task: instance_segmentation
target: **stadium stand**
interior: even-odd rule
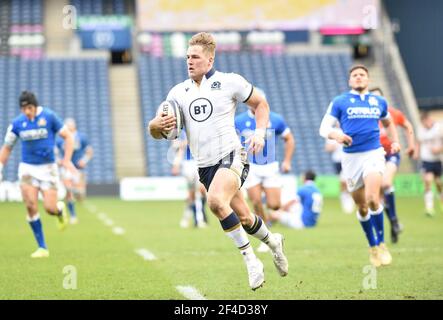
[[[42,0],[4,0],[0,2],[0,55],[11,55],[26,58],[39,58],[43,56],[45,39],[43,32],[43,4]]]
[[[79,15],[124,15],[127,11],[125,5],[125,0],[71,0],[71,4],[76,7]]]
[[[60,117],[73,117],[77,120],[78,128],[87,135],[95,151],[94,159],[87,168],[86,173],[90,183],[111,183],[116,181],[115,174],[112,125],[111,125],[108,65],[106,59],[59,59],[25,60],[7,57],[0,57],[0,105],[2,105],[3,114],[0,120],[0,132],[3,137],[11,120],[19,114],[19,109],[17,100],[20,92],[26,89],[34,91],[41,105],[49,107],[58,113]],[[5,179],[12,181],[16,181],[20,146],[18,145],[15,149],[11,158],[5,169]]]
[[[321,174],[333,174],[334,170],[328,154],[323,151],[324,142],[318,134],[318,127],[325,110],[329,103],[331,98],[347,89],[347,71],[352,62],[350,54],[334,53],[287,55],[242,52],[244,53],[222,53],[217,55],[215,68],[222,71],[240,73],[251,82],[265,91],[272,110],[282,114],[293,131],[297,142],[295,155],[292,164],[297,174],[311,168]],[[149,119],[153,117],[158,104],[163,100],[172,86],[187,78],[186,67],[184,60],[171,57],[158,57],[151,55],[141,55],[139,61],[139,74],[143,119]],[[164,155],[168,153],[169,141],[154,142],[152,138],[146,135],[147,165],[148,175],[157,176],[170,175],[170,162],[164,160]],[[282,159],[283,145],[279,144],[279,159]],[[246,110],[246,106],[240,106],[237,111],[241,112]]]

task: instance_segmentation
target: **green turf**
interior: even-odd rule
[[[366,244],[361,228],[354,215],[346,215],[340,212],[337,200],[326,200],[319,226],[311,230],[295,231],[276,225],[273,230],[281,232],[286,236],[286,251],[290,264],[290,274],[285,278],[280,278],[274,268],[270,254],[258,254],[265,266],[266,282],[264,287],[253,293],[248,287],[247,276],[241,257],[214,217],[210,216],[210,226],[205,229],[180,229],[178,225],[183,207],[182,202],[124,202],[115,199],[91,198],[87,203],[98,208],[96,213],[89,212],[85,206],[78,206],[80,225],[70,226],[65,232],[59,232],[52,217],[42,214],[45,233],[51,255],[49,259],[33,260],[28,256],[35,248],[35,242],[24,216],[24,207],[22,203],[0,203],[0,299],[184,299],[175,288],[179,285],[195,286],[207,299],[443,299],[443,216],[440,212],[433,218],[427,218],[422,212],[422,198],[402,198],[398,200],[400,216],[405,228],[398,245],[390,245],[394,260],[393,265],[377,269],[376,289],[365,289],[363,267],[369,263]],[[63,267],[73,265],[77,271],[78,281],[76,290],[63,289]],[[126,231],[124,235],[117,235],[98,218],[101,211]],[[159,258],[155,261],[145,261],[133,251],[139,248],[147,248]]]

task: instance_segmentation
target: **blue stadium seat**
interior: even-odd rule
[[[0,129],[2,138],[11,120],[19,114],[17,99],[21,91],[27,89],[35,92],[41,105],[49,107],[55,111],[61,118],[72,117],[76,119],[79,130],[87,135],[95,151],[94,157],[86,171],[88,179],[91,183],[110,183],[116,181],[110,108],[107,66],[107,61],[103,59],[83,59],[79,60],[71,59],[21,60],[14,58],[0,57],[0,102],[5,113],[5,117],[0,118]],[[14,150],[5,172],[5,179],[13,181],[17,179],[17,169],[19,161],[20,144]]]

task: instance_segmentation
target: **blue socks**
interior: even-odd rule
[[[45,242],[43,230],[42,225],[39,213],[32,218],[29,217],[27,218],[33,232],[35,238],[38,244],[39,248],[42,248],[47,249],[46,243]]]
[[[370,247],[373,247],[378,245],[376,237],[374,232],[373,219],[372,220],[369,211],[366,217],[362,217],[358,211],[357,212],[357,217],[364,231]]]
[[[377,238],[377,245],[381,243],[384,243],[384,230],[383,211],[384,209],[382,205],[379,205],[379,209],[375,211],[369,210],[370,220],[371,220],[375,230]]]
[[[76,217],[75,204],[73,201],[68,201],[67,204],[69,211],[71,217]]]
[[[385,191],[384,195],[386,208],[387,214],[389,218],[390,221],[393,221],[397,219],[395,201],[395,197],[393,188],[390,189]]]

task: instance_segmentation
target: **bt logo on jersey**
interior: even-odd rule
[[[202,122],[208,119],[212,114],[213,110],[213,106],[210,100],[209,100],[205,98],[199,98],[190,103],[189,110],[190,115],[193,120],[198,122]]]

